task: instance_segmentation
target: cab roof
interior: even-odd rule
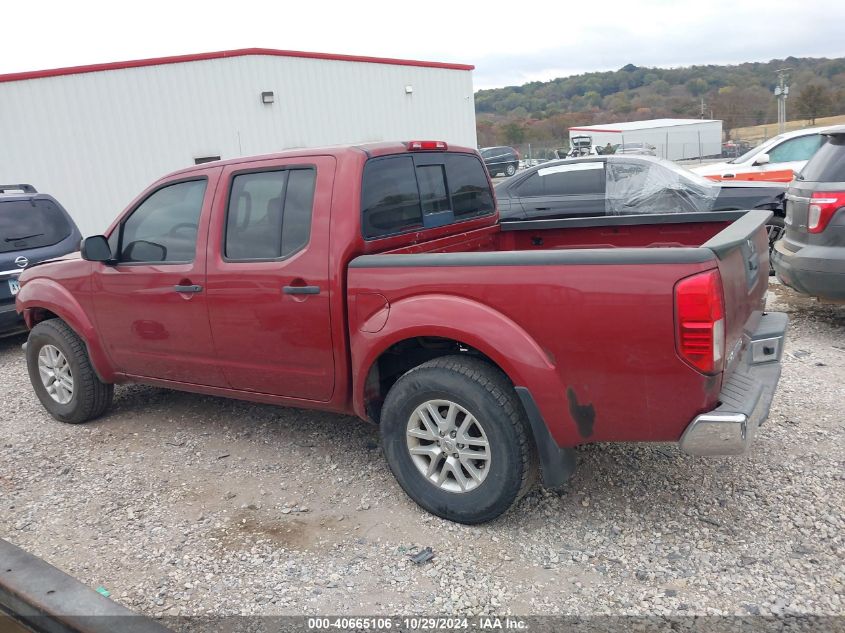
[[[204,163],[172,172],[164,177],[169,178],[176,175],[185,175],[206,170],[213,167],[235,165],[267,160],[301,158],[320,155],[327,156],[342,157],[352,155],[363,155],[368,158],[393,154],[410,153],[417,153],[417,151],[412,152],[408,148],[409,141],[400,142],[395,141],[336,146],[331,146],[293,149],[275,153],[235,158]],[[446,150],[431,151],[431,153],[445,152],[478,153],[476,149],[453,145],[448,145]]]

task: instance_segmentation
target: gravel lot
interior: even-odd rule
[[[376,428],[354,418],[243,403],[140,386],[119,387],[110,415],[79,427],[60,424],[46,414],[31,391],[20,346],[23,337],[0,340],[0,379],[4,385],[0,420],[0,536],[40,556],[93,587],[104,585],[118,602],[147,615],[456,613],[571,614],[845,614],[845,519],[845,307],[822,306],[773,283],[769,307],[790,312],[791,323],[780,390],[752,453],[738,458],[692,458],[670,445],[592,445],[579,450],[579,470],[564,491],[537,490],[501,519],[477,528],[452,524],[424,513],[403,494],[382,460]],[[416,566],[407,556],[428,545],[435,551],[435,560]]]

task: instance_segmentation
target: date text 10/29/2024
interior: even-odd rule
[[[476,618],[452,617],[316,617],[307,619],[307,629],[312,630],[362,630],[383,631],[393,630],[402,631],[443,631],[472,629],[477,630],[506,630],[519,631],[528,629],[528,623],[520,618],[512,617],[481,616]]]

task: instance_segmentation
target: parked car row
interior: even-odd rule
[[[502,221],[613,215],[687,213],[748,209],[767,209],[774,213],[767,226],[770,250],[782,233],[786,187],[785,183],[732,181],[715,182],[702,177],[670,161],[650,156],[626,155],[610,155],[550,161],[525,170],[495,186]]]

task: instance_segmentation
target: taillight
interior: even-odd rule
[[[724,361],[725,335],[724,306],[721,279],[718,270],[712,270],[688,277],[678,282],[675,287],[676,327],[676,338],[678,353],[685,361],[703,373],[716,373],[722,370]]]
[[[410,141],[408,144],[408,150],[412,151],[421,150],[437,150],[444,151],[448,149],[447,143],[443,141]]]
[[[845,192],[817,192],[812,195],[810,202],[808,220],[808,233],[819,233],[823,232],[838,209],[845,206]]]

